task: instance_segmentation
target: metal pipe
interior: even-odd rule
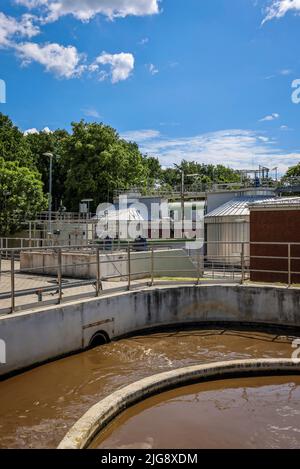
[[[49,171],[49,200],[48,209],[49,227],[49,235],[53,234],[52,233],[52,179],[53,161],[53,157],[52,153],[51,156],[49,153],[50,158]]]
[[[14,313],[15,309],[15,267],[14,269],[15,254],[16,253],[12,252],[11,257],[11,314]]]
[[[128,291],[130,291],[131,287],[131,252],[130,243],[128,246],[128,257],[127,262],[128,268],[127,266],[128,274]]]
[[[292,282],[291,267],[291,245],[289,242],[288,247],[288,286],[291,286]]]
[[[201,268],[200,249],[198,249],[197,256],[197,266],[198,274],[197,285],[200,285],[201,273]]]
[[[101,276],[100,259],[100,248],[97,248],[96,253],[96,271],[97,275],[96,286],[96,296],[98,297],[100,294],[100,290],[102,290]]]
[[[245,281],[245,246],[243,242],[242,244],[241,261],[241,269],[242,273],[241,278],[241,284],[243,285]]]
[[[151,281],[150,286],[153,286],[154,284],[154,248],[152,245],[151,250]]]
[[[63,292],[62,291],[62,253],[61,249],[58,249],[58,303],[60,304],[62,301]]]

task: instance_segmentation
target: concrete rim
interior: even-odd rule
[[[187,367],[158,374],[141,380],[131,384],[113,393],[90,408],[75,424],[69,431],[59,445],[57,449],[85,449],[100,431],[104,429],[110,422],[122,412],[131,406],[151,396],[171,389],[206,380],[226,379],[234,377],[245,376],[265,375],[296,374],[300,373],[300,359],[252,359],[250,360],[239,360],[210,363]]]

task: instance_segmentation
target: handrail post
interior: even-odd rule
[[[2,266],[1,265],[3,250],[3,238],[1,238],[0,241],[0,279],[1,277],[1,270]]]
[[[60,247],[58,250],[58,289],[58,303],[60,304],[62,301],[62,251]]]
[[[128,256],[127,268],[128,272],[128,292],[131,288],[131,251],[130,244],[128,244],[128,252],[127,250]]]
[[[96,249],[96,288],[96,295],[97,297],[100,296],[100,291],[102,290],[101,277],[100,258],[100,249],[98,246]]]
[[[289,242],[288,247],[288,286],[290,287],[292,285],[292,281],[291,266],[291,245]]]
[[[197,285],[200,285],[201,273],[201,265],[200,258],[201,254],[200,249],[199,247],[197,254],[197,273],[198,271]]]
[[[154,246],[151,246],[151,281],[150,286],[152,287],[154,284]]]
[[[13,250],[11,253],[11,314],[14,313],[15,309],[15,253]]]
[[[245,281],[245,245],[246,244],[242,243],[241,261],[241,285],[243,285]]]

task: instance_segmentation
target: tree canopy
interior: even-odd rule
[[[21,166],[34,168],[33,158],[30,146],[24,137],[23,133],[16,127],[8,117],[0,113],[0,156],[6,161],[13,161],[17,162]]]
[[[7,236],[20,230],[24,221],[32,219],[37,213],[45,208],[46,204],[46,200],[43,191],[43,186],[38,173],[28,168],[19,166],[19,162],[9,161],[5,161],[1,156],[0,161],[0,236]]]
[[[297,177],[298,179],[300,176],[300,161],[298,164],[289,168],[284,177],[284,179],[295,178]]]
[[[136,144],[122,140],[114,129],[103,124],[88,124],[83,121],[72,124],[72,133],[63,142],[63,154],[62,163],[66,169],[65,192],[64,203],[73,210],[78,210],[78,205],[81,199],[90,198],[94,200],[94,206],[100,202],[112,200],[114,188],[129,188],[135,185],[145,185],[149,174],[149,169]]]

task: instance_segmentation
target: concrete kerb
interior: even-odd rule
[[[83,449],[87,448],[96,435],[102,430],[115,418],[126,409],[143,400],[151,396],[171,389],[206,380],[228,379],[229,378],[242,376],[296,374],[300,374],[300,360],[284,359],[254,359],[250,360],[240,360],[219,362],[188,367],[159,374],[143,379],[132,384],[115,392],[92,407],[77,421],[64,438],[59,445],[57,449]]]

